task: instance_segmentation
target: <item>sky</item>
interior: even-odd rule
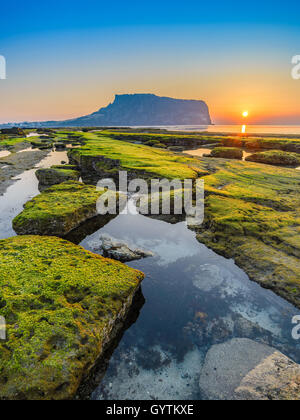
[[[238,124],[242,122],[242,111],[249,110],[249,124],[300,124],[300,81],[292,78],[292,57],[300,54],[300,1],[257,0],[247,1],[226,0],[202,1],[154,0],[134,1],[128,0],[42,1],[28,0],[24,2],[11,0],[0,5],[0,54],[6,58],[7,80],[0,80],[0,123],[27,121],[60,120],[89,114],[112,102],[115,94],[130,93],[148,93],[185,99],[201,99],[207,101],[214,124]]]

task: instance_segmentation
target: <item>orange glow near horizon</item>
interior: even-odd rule
[[[2,86],[1,96],[5,99],[0,102],[0,122],[13,121],[26,121],[60,120],[78,117],[94,112],[112,102],[116,93],[152,93],[162,96],[167,96],[175,98],[204,100],[208,104],[213,124],[240,124],[245,121],[249,124],[277,123],[277,121],[285,121],[289,123],[299,124],[300,118],[299,97],[297,93],[295,81],[291,78],[264,74],[254,75],[249,72],[247,80],[236,70],[235,74],[202,74],[200,79],[197,71],[193,69],[188,76],[175,73],[171,78],[169,73],[162,71],[152,74],[150,82],[142,72],[137,76],[130,73],[122,73],[122,78],[117,70],[111,71],[109,76],[103,73],[104,84],[93,78],[85,78],[74,87],[74,81],[70,76],[67,83],[63,77],[55,79],[49,86],[46,73],[42,82],[37,76],[34,83],[29,83],[24,74],[18,82],[7,80]],[[248,116],[242,116],[247,110]],[[277,90],[274,86],[280,86]]]

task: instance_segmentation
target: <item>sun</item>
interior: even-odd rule
[[[248,111],[244,111],[242,114],[243,117],[246,118],[249,116],[249,112]]]

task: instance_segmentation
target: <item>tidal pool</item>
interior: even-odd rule
[[[105,233],[117,239],[123,240],[133,247],[141,248],[154,252],[155,256],[127,264],[142,271],[147,275],[141,287],[145,303],[136,322],[126,331],[111,358],[105,376],[93,394],[92,399],[108,400],[119,399],[139,400],[150,399],[201,399],[198,383],[201,370],[205,356],[210,346],[226,341],[234,337],[246,337],[275,347],[300,363],[300,345],[291,338],[292,324],[292,317],[298,313],[297,309],[273,293],[250,281],[247,275],[235,265],[234,260],[228,260],[218,255],[196,240],[195,234],[188,229],[185,222],[174,224],[137,215],[121,214],[95,233],[87,236],[81,243],[83,247],[94,252],[101,235]]]

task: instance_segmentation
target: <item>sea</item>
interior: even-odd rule
[[[237,134],[244,133],[248,134],[285,135],[295,135],[300,136],[300,125],[176,125],[172,126],[156,126],[151,128],[165,129],[169,131],[201,132],[220,133],[228,133]],[[140,126],[135,128],[146,128]]]

